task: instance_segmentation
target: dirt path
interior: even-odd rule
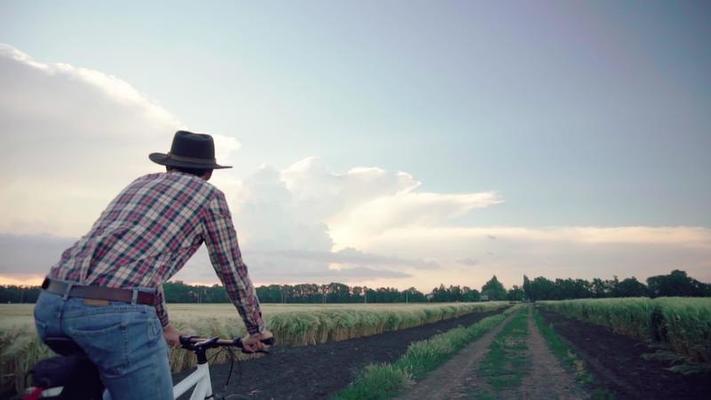
[[[399,398],[401,400],[438,399],[520,399],[543,400],[557,399],[564,400],[590,398],[576,383],[573,374],[564,369],[548,347],[544,338],[538,330],[532,316],[532,309],[529,308],[527,317],[523,316],[528,321],[520,321],[521,326],[518,331],[510,330],[508,325],[513,323],[516,312],[494,329],[456,355],[454,358],[432,373]],[[486,362],[494,340],[508,348],[505,363],[515,363],[514,371],[501,370],[498,375],[485,375],[491,372],[483,373],[479,366]],[[514,374],[520,377],[511,379]]]
[[[472,387],[480,383],[478,377],[470,373],[486,354],[491,343],[501,330],[514,316],[510,315],[506,320],[458,353],[455,357],[436,370],[431,373],[423,380],[419,382],[407,392],[400,396],[398,400],[445,399],[456,399],[463,398],[462,393],[470,391],[461,389]]]
[[[530,308],[528,319],[529,336],[527,342],[529,355],[531,364],[530,373],[524,378],[520,388],[520,395],[515,398],[528,399],[558,399],[562,400],[573,399],[584,399],[589,397],[577,386],[574,376],[569,372],[562,368],[559,361],[549,349],[544,338],[539,331],[532,317],[533,310]]]

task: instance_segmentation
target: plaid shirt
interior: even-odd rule
[[[87,234],[63,253],[59,262],[50,269],[49,278],[78,282],[85,285],[102,286],[117,288],[157,288],[158,300],[156,306],[157,315],[164,327],[169,321],[162,288],[162,284],[178,272],[203,243],[207,246],[212,264],[233,303],[244,321],[249,333],[256,333],[264,329],[259,302],[242,258],[230,213],[223,193],[199,177],[178,172],[145,175],[137,179],[124,189],[109,205]]]

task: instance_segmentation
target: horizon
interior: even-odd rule
[[[680,268],[701,282],[711,282],[711,113],[710,4],[652,1],[643,3],[546,1],[535,6],[526,3],[412,2],[273,2],[268,4],[161,2],[142,4],[77,2],[38,4],[9,0],[0,4],[0,218],[0,283],[40,282],[63,251],[85,232],[120,190],[138,176],[163,170],[148,160],[149,152],[167,152],[174,132],[180,128],[214,135],[218,162],[235,168],[215,172],[210,182],[227,194],[244,258],[254,285],[339,282],[354,286],[430,289],[434,281],[478,288],[494,275],[509,288],[527,277],[588,279],[635,276],[639,281]],[[172,280],[212,284],[218,281],[203,247]]]

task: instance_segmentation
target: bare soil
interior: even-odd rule
[[[529,330],[528,347],[531,363],[531,373],[524,378],[521,387],[521,399],[555,399],[566,400],[585,399],[590,397],[577,385],[574,375],[562,367],[559,361],[549,349],[544,338],[539,331],[531,315],[529,313],[528,324]]]
[[[364,367],[371,363],[393,362],[402,356],[411,342],[423,340],[459,326],[467,326],[500,311],[482,313],[475,313],[418,327],[361,338],[312,346],[296,347],[275,347],[270,355],[235,365],[235,370],[228,386],[224,387],[229,371],[229,364],[215,365],[210,368],[214,391],[218,398],[233,399],[327,399],[350,384]],[[188,371],[174,375],[174,381],[178,381],[192,371]]]
[[[601,386],[614,395],[616,399],[711,399],[711,374],[684,375],[668,371],[669,363],[657,360],[647,360],[643,358],[644,354],[654,353],[655,349],[640,341],[614,333],[607,328],[582,321],[567,318],[559,314],[550,312],[541,312],[546,322],[552,324],[558,335],[568,343],[584,361],[588,370],[594,375],[596,386]]]

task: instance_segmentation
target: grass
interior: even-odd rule
[[[503,313],[485,318],[478,322],[467,327],[458,327],[441,334],[436,335],[429,339],[412,343],[404,355],[392,364],[368,365],[350,386],[336,395],[333,399],[342,400],[378,400],[392,398],[402,391],[410,381],[421,379],[427,373],[435,369],[469,343],[477,339],[504,320],[508,314],[520,308],[520,306],[514,306]]]
[[[505,325],[498,336],[492,342],[486,356],[480,365],[477,373],[487,383],[488,387],[484,388],[473,394],[473,398],[481,400],[500,398],[505,391],[519,387],[523,379],[530,371],[530,359],[526,342],[529,335],[528,324],[528,309],[521,309],[510,322]]]
[[[272,330],[281,345],[307,345],[371,335],[389,331],[407,328],[456,317],[473,312],[491,311],[505,306],[505,302],[481,303],[397,304],[285,304],[265,304],[262,308],[268,328]],[[26,304],[11,305],[1,304],[0,312],[0,393],[13,387],[20,392],[24,387],[24,373],[38,360],[54,355],[36,337],[32,313],[34,305]],[[236,337],[245,335],[244,325],[232,304],[167,304],[172,321],[181,332],[205,336]],[[193,353],[177,350],[171,352],[171,368],[176,372],[192,367],[195,363]]]

